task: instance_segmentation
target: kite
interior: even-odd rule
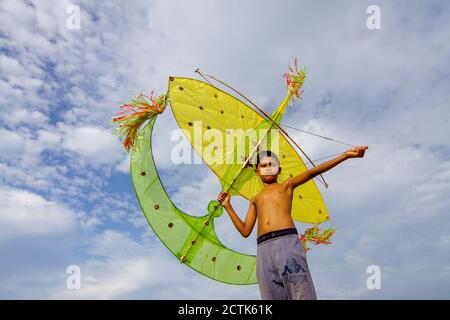
[[[178,125],[183,131],[192,147],[217,177],[223,191],[249,200],[262,190],[263,184],[254,172],[257,151],[277,148],[282,171],[277,178],[281,182],[308,169],[294,147],[298,148],[311,165],[315,164],[280,125],[287,106],[303,96],[301,90],[306,74],[306,69],[299,69],[296,59],[294,65],[283,75],[288,89],[286,97],[272,114],[268,115],[260,108],[239,92],[220,80],[196,70],[205,81],[190,78],[169,76],[167,93],[156,97],[153,92],[149,95],[140,94],[130,102],[121,106],[122,111],[111,121],[119,125],[114,132],[124,137],[123,145],[130,153],[130,169],[133,185],[140,205],[149,224],[162,243],[183,263],[207,277],[221,282],[238,285],[256,284],[256,256],[237,252],[222,244],[215,231],[215,218],[222,216],[223,208],[217,200],[209,201],[202,216],[185,213],[173,204],[163,186],[157,171],[152,151],[152,137],[154,124],[158,116],[165,111],[168,104]],[[317,225],[330,219],[324,202],[314,180],[312,179],[294,190],[291,217],[300,222],[314,224],[300,238],[305,251],[309,250],[305,243],[328,244],[335,230],[328,228],[321,233]],[[254,109],[234,96],[212,84],[206,77],[215,80],[238,94],[250,103]],[[321,182],[327,187],[326,181],[320,176]],[[194,139],[199,135],[206,139]],[[223,143],[223,137],[231,143]]]

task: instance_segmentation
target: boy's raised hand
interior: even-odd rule
[[[225,207],[230,206],[230,193],[220,192],[217,200]]]
[[[359,147],[354,147],[345,152],[346,156],[350,158],[355,158],[360,157],[358,158],[364,157],[365,152],[368,148],[368,146],[357,146]]]

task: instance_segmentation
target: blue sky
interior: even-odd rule
[[[119,106],[144,89],[165,92],[168,75],[193,77],[198,67],[227,81],[271,113],[286,93],[281,76],[292,57],[299,57],[308,70],[303,101],[288,109],[283,123],[356,144],[370,145],[365,158],[349,160],[324,175],[331,186],[327,190],[318,184],[337,232],[332,247],[313,248],[307,256],[319,299],[450,299],[450,229],[449,225],[450,157],[449,135],[450,5],[441,1],[287,1],[73,1],[3,1],[0,7],[0,298],[127,299],[260,299],[257,286],[230,286],[212,281],[183,266],[160,244],[144,219],[131,184],[128,157],[110,123]],[[177,128],[171,113],[160,115],[155,128],[154,151],[160,175],[175,204],[186,212],[203,212],[209,200],[216,198],[220,189],[216,177],[203,165],[173,165],[169,153],[176,142],[170,141],[170,133]],[[247,239],[241,238],[225,214],[217,221],[218,236],[227,246],[242,252],[256,254],[255,232]],[[294,131],[288,131],[313,159],[345,151],[343,146]],[[366,8],[373,3],[381,8],[381,30],[368,30]],[[381,290],[369,290],[366,285],[368,265],[381,266]],[[66,284],[68,265],[81,267],[81,290],[68,290]],[[73,4],[81,8],[81,29],[67,29],[68,7]],[[233,197],[232,203],[243,217],[247,202]]]

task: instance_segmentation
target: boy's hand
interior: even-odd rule
[[[357,146],[359,147],[354,147],[345,152],[345,155],[349,158],[360,158],[364,156],[365,152],[368,148],[368,146]]]
[[[227,207],[231,206],[230,201],[230,193],[220,192],[217,200],[225,207]]]

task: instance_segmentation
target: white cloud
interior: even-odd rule
[[[29,128],[18,126],[15,131],[14,130],[0,129],[0,159],[7,163],[12,164],[16,167],[19,167],[23,170],[30,168],[39,167],[41,163],[41,156],[43,151],[48,150],[57,150],[60,144],[60,134],[51,129],[49,130],[45,129],[31,130]]]
[[[16,75],[25,73],[25,70],[21,64],[16,60],[12,58],[2,55],[0,55],[0,65],[2,69],[2,71],[8,74],[9,75]]]
[[[11,239],[32,236],[45,236],[49,234],[57,234],[69,232],[74,226],[75,222],[75,214],[68,208],[64,205],[51,201],[45,199],[39,195],[25,190],[13,189],[1,185],[0,190],[0,239]]]
[[[130,171],[130,156],[128,153],[127,156],[120,161],[116,166],[115,168],[116,170],[125,174],[128,174]]]
[[[75,153],[81,156],[94,166],[109,165],[114,164],[122,159],[123,155],[118,139],[114,134],[104,128],[94,127],[76,127],[61,125],[60,128],[63,134],[62,147]]]
[[[0,153],[2,154],[2,158],[6,156],[13,156],[19,154],[23,152],[24,148],[23,138],[18,134],[14,132],[8,130],[2,129],[0,129],[0,142],[1,140],[0,149]]]
[[[55,149],[58,147],[61,140],[61,136],[57,133],[53,131],[47,130],[39,130],[37,133],[39,142],[41,143],[48,148],[52,148]]]
[[[9,123],[13,125],[26,124],[33,126],[37,126],[41,127],[45,125],[48,120],[47,116],[40,112],[36,111],[28,111],[24,109],[16,109],[18,110],[14,110],[6,119],[6,115],[4,120],[9,122]]]

